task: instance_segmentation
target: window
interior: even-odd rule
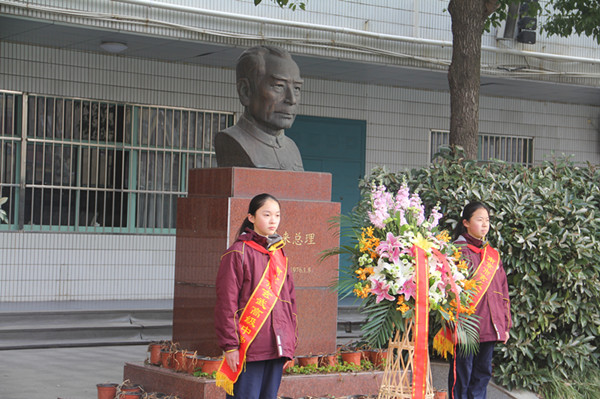
[[[212,113],[168,108],[140,107],[136,109],[139,125],[135,131],[133,147],[138,167],[132,178],[137,187],[135,204],[136,210],[136,225],[137,229],[175,228],[176,198],[186,194],[187,169],[216,167],[216,159],[213,147],[214,135],[219,131],[233,124],[233,115],[224,113]]]
[[[534,161],[533,156],[533,137],[508,136],[480,134],[478,134],[478,160],[483,161],[488,161],[492,159],[497,159],[512,163],[518,163],[526,165],[532,165]],[[433,157],[438,151],[440,147],[449,145],[449,132],[432,130],[430,133],[430,160],[433,161]]]
[[[20,157],[20,148],[21,138],[19,132],[21,110],[20,104],[17,100],[18,96],[14,93],[0,92],[0,197],[8,197],[8,202],[3,205],[2,209],[6,212],[9,223],[9,227],[16,223],[17,211],[17,204],[16,200],[19,187],[20,165],[19,161]],[[6,225],[0,223],[0,228],[6,228]]]
[[[504,136],[490,135],[485,135],[479,134],[478,159],[483,161],[487,161],[491,159],[499,159],[511,163],[518,163],[526,165],[533,165],[533,138],[529,137]]]
[[[233,124],[233,115],[229,113],[204,112],[196,110],[141,106],[82,99],[57,98],[44,96],[4,94],[3,121],[15,120],[20,100],[25,106],[27,118],[23,129],[26,133],[24,159],[19,161],[20,149],[23,141],[15,123],[1,131],[3,165],[1,170],[2,196],[6,188],[15,209],[11,226],[31,230],[120,232],[172,233],[175,226],[177,197],[186,195],[187,169],[217,166],[212,146],[215,133]],[[22,178],[25,183],[22,193],[16,191]],[[20,166],[25,172],[20,176],[18,172]]]

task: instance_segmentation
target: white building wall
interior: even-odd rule
[[[0,266],[0,301],[23,302],[37,301],[169,299],[173,298],[175,250],[175,236],[114,235],[94,234],[11,232],[0,232],[0,251],[2,259]]]
[[[4,232],[0,236],[0,247],[3,261],[0,267],[0,301],[167,298],[172,297],[174,264],[175,236],[147,236]],[[242,111],[235,91],[234,70],[187,65],[0,42],[0,89],[30,92],[39,94],[191,108],[220,111]],[[428,164],[428,136],[431,129],[447,130],[449,126],[449,93],[312,79],[307,78],[303,90],[301,114],[313,116],[367,120],[366,173],[376,165],[385,165],[391,172]],[[575,161],[600,164],[600,138],[598,132],[599,107],[528,101],[516,99],[482,97],[480,129],[482,133],[535,137],[535,159],[539,161],[554,151],[572,154]]]

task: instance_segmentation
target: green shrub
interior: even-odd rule
[[[371,176],[361,182],[362,198],[368,198],[371,182],[381,182],[396,190],[404,179],[413,191],[418,191],[428,210],[439,202],[444,214],[441,225],[452,231],[463,206],[471,200],[481,200],[490,206],[492,223],[490,241],[499,249],[508,277],[512,309],[513,326],[510,339],[506,345],[498,344],[494,360],[496,381],[509,388],[524,388],[539,392],[552,391],[551,385],[570,380],[583,388],[586,384],[576,379],[585,378],[598,393],[598,375],[587,378],[587,369],[600,367],[600,279],[600,171],[592,166],[578,167],[565,158],[548,161],[530,168],[497,161],[481,164],[464,159],[447,150],[429,167],[403,173],[391,174],[380,168],[373,170]],[[359,216],[365,213],[365,204],[363,200],[356,209]],[[580,398],[588,397],[580,388]]]

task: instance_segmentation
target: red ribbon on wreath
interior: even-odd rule
[[[415,324],[413,334],[415,345],[413,361],[413,370],[412,399],[418,399],[425,398],[427,385],[426,381],[427,377],[427,368],[429,359],[428,354],[428,332],[429,294],[429,270],[426,251],[414,244],[412,250],[415,260],[415,282],[416,286],[415,303]]]

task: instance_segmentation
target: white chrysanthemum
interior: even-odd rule
[[[464,280],[466,278],[465,275],[460,272],[456,271],[453,275],[454,280],[457,281]]]
[[[365,253],[366,254],[364,254],[358,258],[358,262],[359,266],[363,267],[368,264],[373,262],[372,261],[370,255]]]

